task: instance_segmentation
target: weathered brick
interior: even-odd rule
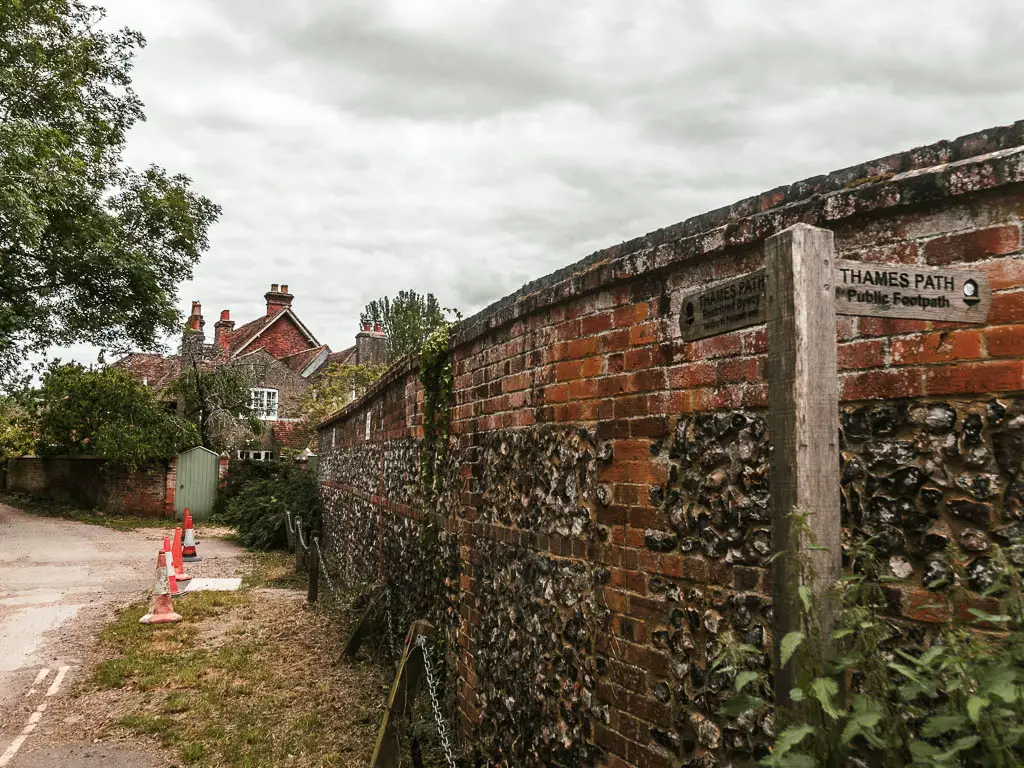
[[[1024,291],[993,293],[992,305],[987,320],[988,324],[993,325],[1024,323]]]
[[[669,368],[667,372],[669,386],[675,389],[687,389],[695,387],[713,385],[717,380],[717,369],[713,363],[704,361],[686,363]]]
[[[901,612],[904,617],[917,621],[932,623],[946,623],[949,619],[949,609],[941,595],[916,587],[903,587],[901,591]]]
[[[920,332],[928,329],[928,321],[897,318],[867,317],[859,317],[858,322],[858,332],[861,337],[889,336]]]
[[[592,315],[581,318],[581,335],[588,336],[600,333],[613,327],[613,312],[603,312],[601,313]]]
[[[891,360],[893,365],[922,364],[945,362],[952,360],[968,360],[983,357],[982,337],[981,332],[974,329],[935,333],[930,333],[894,339],[891,344]]]
[[[694,342],[690,344],[687,354],[687,360],[701,360],[739,355],[742,350],[742,336],[737,332],[723,334]]]
[[[841,400],[850,401],[902,397],[920,395],[923,391],[922,375],[920,369],[884,370],[850,373],[842,375],[840,381]]]
[[[1024,355],[1024,325],[1012,325],[990,328],[985,333],[988,352],[991,357],[1014,357]]]
[[[1024,388],[1024,361],[1000,361],[957,364],[952,364],[926,370],[925,375],[925,390],[928,394],[941,395],[947,394],[988,393],[1014,391]]]
[[[869,339],[837,345],[837,366],[839,370],[864,369],[882,367],[885,362],[885,342],[877,339]]]
[[[615,310],[613,314],[613,326],[617,328],[631,327],[644,322],[647,318],[649,313],[649,305],[646,301],[621,307]]]
[[[1017,225],[1006,225],[936,238],[927,242],[924,247],[924,259],[929,265],[944,266],[960,263],[967,263],[984,260],[992,256],[1014,253],[1021,248],[1020,230]]]

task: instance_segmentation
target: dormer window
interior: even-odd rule
[[[278,390],[266,388],[253,388],[251,391],[251,402],[250,406],[254,413],[262,420],[276,420],[278,417]]]

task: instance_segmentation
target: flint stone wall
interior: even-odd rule
[[[399,362],[368,394],[319,427],[320,476],[325,502],[325,539],[333,561],[354,578],[394,583],[401,622],[425,616],[439,626],[448,665],[448,704],[464,747],[491,763],[519,766],[556,764],[649,767],[739,765],[762,755],[772,730],[771,717],[728,719],[717,714],[729,680],[710,669],[727,633],[765,650],[761,663],[770,665],[772,615],[769,555],[766,335],[757,327],[687,344],[678,337],[679,296],[688,289],[761,267],[764,239],[799,221],[831,228],[841,259],[974,268],[987,274],[995,294],[986,326],[841,316],[837,330],[841,407],[843,521],[847,534],[859,529],[876,536],[894,580],[886,584],[894,643],[923,638],[948,618],[933,596],[950,585],[940,553],[951,543],[969,563],[970,607],[992,608],[981,594],[990,575],[986,552],[1024,532],[1024,273],[1020,229],[1024,205],[1024,123],[896,155],[773,191],[600,252],[532,284],[458,325],[451,345],[455,371],[451,440],[436,499],[425,499],[418,478],[423,399],[415,358]]]

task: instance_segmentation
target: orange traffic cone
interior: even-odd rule
[[[182,531],[181,527],[176,527],[172,545],[172,561],[174,573],[179,584],[186,584],[193,578],[185,572],[183,568],[182,553]]]
[[[175,623],[182,620],[182,616],[174,611],[172,604],[169,584],[167,563],[164,552],[160,551],[157,557],[156,576],[150,609],[148,613],[139,619],[141,624]]]
[[[167,569],[168,587],[171,597],[175,597],[180,596],[183,592],[178,585],[175,570],[173,564],[173,558],[170,537],[165,537],[163,544],[163,551],[165,559],[165,564]]]
[[[188,562],[194,562],[202,560],[197,553],[193,524],[189,509],[186,507],[184,511],[184,534],[182,554],[183,561]]]

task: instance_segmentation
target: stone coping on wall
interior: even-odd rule
[[[366,403],[374,399],[378,393],[406,375],[419,370],[420,366],[420,357],[418,353],[411,353],[401,358],[389,367],[381,377],[370,386],[364,394],[318,424],[316,428],[318,431],[326,428],[343,419],[353,412],[357,411]]]
[[[530,283],[454,326],[450,345],[456,348],[527,315],[582,294],[670,266],[761,241],[797,223],[824,226],[858,215],[925,203],[1024,182],[1024,119],[1009,126],[996,127],[888,156],[779,187],[599,251]],[[356,410],[392,382],[419,367],[418,354],[398,360],[385,375],[361,397],[317,426],[321,430]]]

